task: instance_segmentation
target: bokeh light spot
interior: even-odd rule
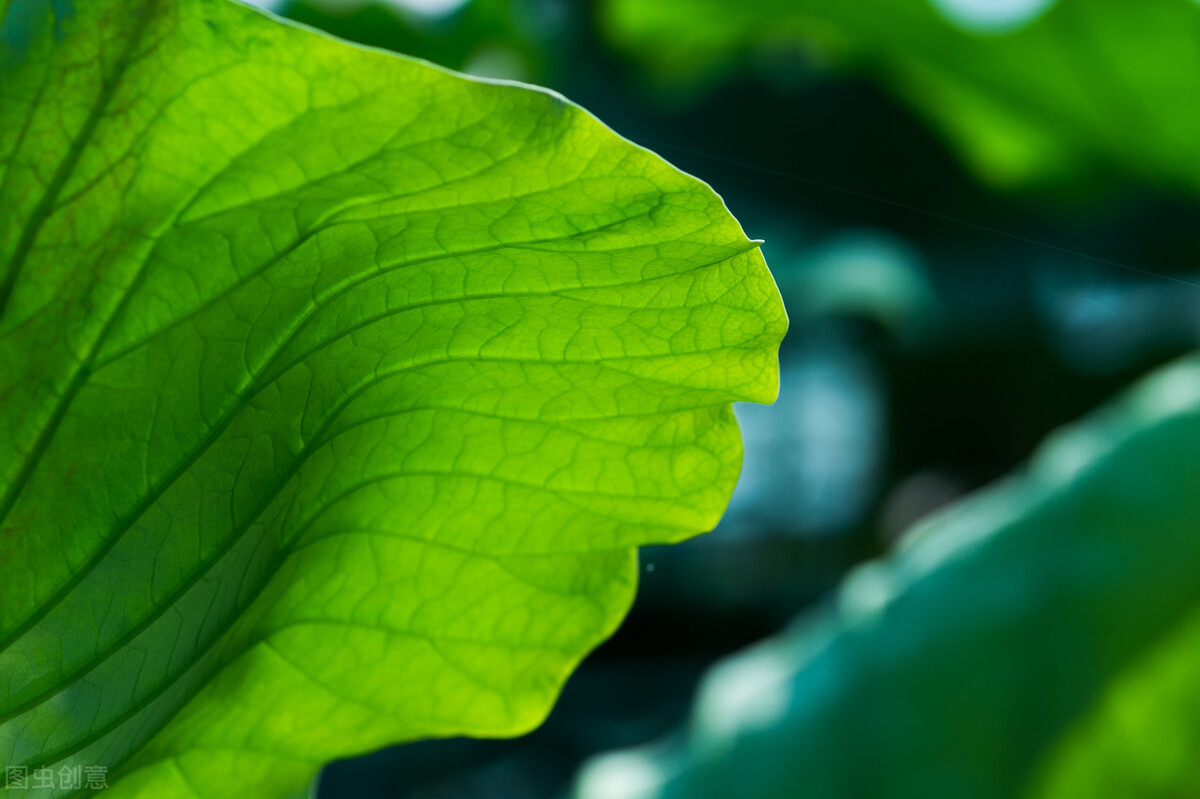
[[[961,28],[977,33],[1006,33],[1029,23],[1047,10],[1056,0],[932,0],[934,6],[949,20]]]

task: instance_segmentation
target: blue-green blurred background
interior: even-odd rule
[[[586,108],[623,135],[713,185],[751,237],[760,238],[793,322],[781,353],[781,395],[775,407],[738,407],[746,448],[743,478],[718,530],[681,546],[644,549],[640,598],[620,632],[585,661],[541,730],[515,741],[438,741],[402,746],[328,767],[320,782],[320,799],[403,797],[414,799],[561,797],[582,760],[598,752],[652,741],[683,722],[697,679],[714,661],[773,632],[827,594],[853,565],[887,552],[913,521],[1016,468],[1049,431],[1087,412],[1147,370],[1195,347],[1200,329],[1200,243],[1187,178],[1172,179],[1168,158],[1125,159],[1125,140],[1105,131],[1137,127],[1144,97],[1104,38],[1082,30],[1059,28],[1054,39],[1081,61],[1075,77],[962,74],[962,86],[996,80],[1022,119],[964,99],[944,76],[958,77],[952,53],[939,61],[927,50],[939,42],[902,29],[854,37],[853,19],[831,38],[791,28],[782,2],[748,20],[737,3],[708,0],[671,19],[666,12],[687,3],[641,0],[652,20],[639,22],[635,5],[601,0],[285,0],[256,4],[353,41],[422,57],[459,71],[550,86]],[[995,37],[1035,20],[1048,3],[1017,0],[902,0],[972,37]],[[1061,97],[1035,97],[1025,87],[1058,80]],[[1200,130],[1200,98],[1181,112]],[[1200,54],[1200,9],[1196,8],[1196,49]],[[1063,118],[1041,119],[1058,104]]]

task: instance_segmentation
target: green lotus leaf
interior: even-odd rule
[[[606,0],[606,23],[612,40],[644,61],[659,78],[677,85],[702,75],[711,81],[763,48],[803,45],[814,64],[835,63],[862,71],[896,92],[940,128],[983,178],[998,187],[1043,186],[1118,171],[1171,187],[1200,191],[1200,115],[1193,110],[1200,101],[1200,51],[1195,44],[1200,8],[1194,0],[1074,0],[1006,2],[955,0],[772,0],[748,3],[731,0]]]
[[[12,0],[0,34],[0,761],[30,769],[105,769],[112,797],[280,797],[303,786],[330,759],[400,741],[452,735],[513,736],[538,725],[576,662],[617,627],[635,592],[637,545],[679,540],[714,526],[736,479],[741,448],[730,402],[773,400],[784,311],[758,250],[709,188],[621,138],[552,92],[464,78],[418,61],[350,46],[224,0],[94,0],[84,3]],[[64,780],[29,796],[72,795]]]

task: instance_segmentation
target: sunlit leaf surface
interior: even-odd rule
[[[420,62],[351,47],[222,0],[48,2],[13,0],[0,37],[0,757],[6,765],[107,767],[112,797],[279,797],[304,785],[323,761],[397,741],[449,735],[513,736],[539,723],[576,662],[617,626],[633,597],[637,544],[679,540],[715,525],[736,479],[740,445],[729,402],[773,399],[784,312],[759,252],[712,192],[549,92],[465,79]]]

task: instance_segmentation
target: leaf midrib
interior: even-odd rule
[[[67,183],[110,104],[123,77],[135,59],[136,52],[154,15],[149,12],[137,16],[127,43],[114,65],[111,77],[103,83],[83,125],[70,144],[66,155],[33,211],[14,252],[7,271],[0,282],[0,324],[5,317],[16,283],[38,235],[54,210],[58,196]],[[120,313],[131,292],[127,292],[109,317],[85,359],[80,363],[43,428],[34,442],[30,455],[25,458],[7,489],[0,498],[0,530],[31,476],[62,420],[70,400],[86,380],[87,365],[97,346]]]

